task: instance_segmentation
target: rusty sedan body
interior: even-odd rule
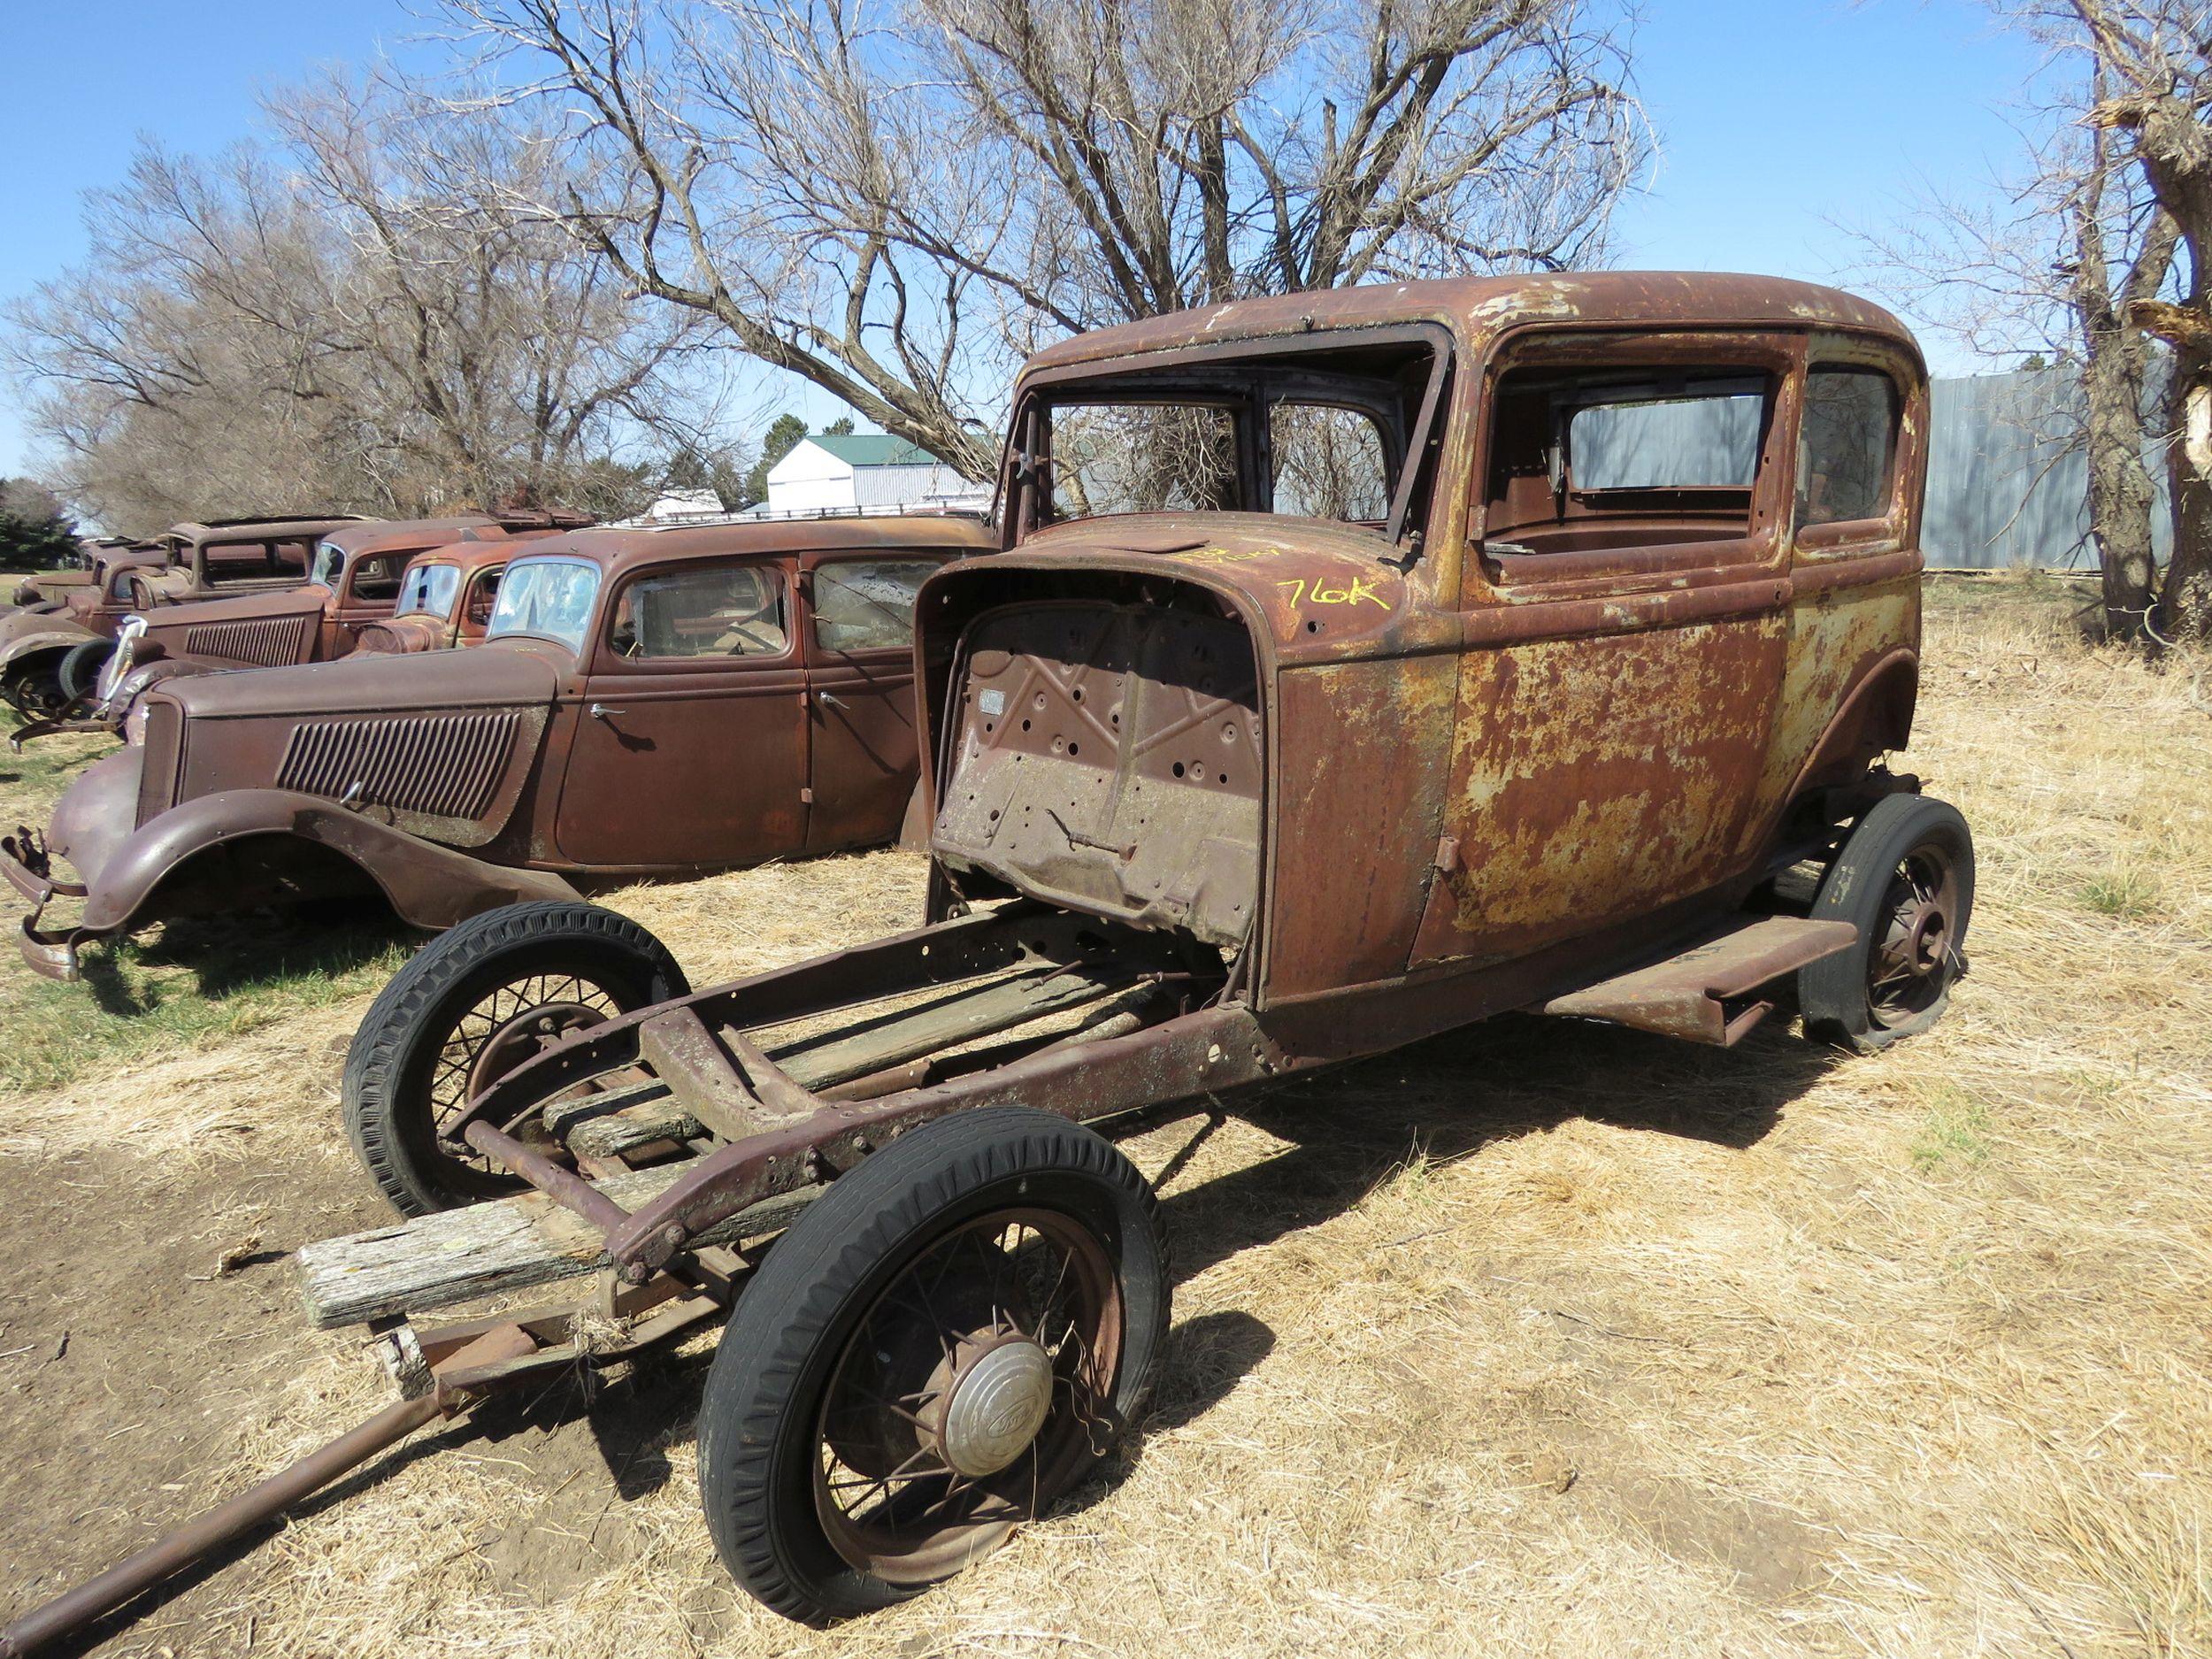
[[[35,905],[21,938],[26,958],[41,972],[72,978],[79,946],[176,915],[353,892],[380,894],[406,922],[436,929],[501,902],[572,893],[569,875],[684,873],[887,840],[897,833],[917,772],[910,646],[912,591],[936,565],[986,544],[978,525],[946,517],[568,532],[513,548],[482,644],[466,652],[358,651],[337,662],[186,677],[157,684],[137,700],[136,741],[92,766],[61,800],[43,836],[24,827],[0,845],[0,872]],[[81,915],[58,931],[41,923],[54,899],[81,902]],[[900,597],[894,609],[845,596],[864,584]]]
[[[120,549],[96,568],[95,581],[65,588],[58,606],[39,604],[0,618],[0,695],[28,718],[49,718],[90,688],[106,649],[128,618],[162,605],[294,588],[306,581],[314,546],[324,535],[361,521],[355,514],[245,519],[178,525],[148,546]]]
[[[1793,1001],[1809,1036],[1870,1050],[1926,1028],[1964,971],[1973,848],[1962,818],[1882,764],[1909,736],[1916,689],[1927,384],[1916,347],[1893,318],[1845,293],[1753,277],[1627,273],[1421,283],[1251,300],[1079,336],[1033,357],[1018,382],[998,490],[1000,551],[941,569],[918,593],[914,649],[931,870],[922,924],[895,936],[697,991],[634,921],[572,901],[516,904],[472,918],[419,952],[370,1009],[343,1074],[346,1124],[368,1172],[410,1221],[299,1252],[308,1307],[326,1326],[376,1320],[406,1398],[300,1470],[19,1625],[41,1634],[114,1604],[228,1526],[490,1392],[617,1360],[726,1315],[698,1419],[701,1503],[725,1565],[771,1609],[817,1624],[888,1606],[962,1569],[1081,1481],[1143,1404],[1168,1332],[1169,1282],[1148,1183],[1091,1122],[1140,1121],[1516,1009],[1617,1023],[1724,1047]],[[582,718],[650,752],[674,740],[622,649]],[[592,1304],[418,1326],[424,1311],[593,1272]],[[640,613],[604,639],[683,638],[683,620]],[[558,633],[561,594],[546,584],[541,634]]]
[[[1613,273],[1422,283],[1259,299],[1078,336],[1033,357],[1018,382],[999,487],[1001,551],[942,570],[920,592],[916,647],[932,868],[923,925],[884,941],[660,1001],[534,992],[552,972],[631,986],[674,974],[664,948],[611,913],[557,902],[490,911],[434,942],[387,988],[357,1036],[344,1081],[349,1128],[368,1171],[411,1223],[303,1252],[310,1305],[326,1324],[387,1317],[596,1268],[601,1313],[729,1318],[700,1418],[702,1501],[726,1565],[770,1607],[818,1622],[879,1608],[957,1570],[1069,1487],[1141,1402],[1165,1330],[1166,1285],[1142,1176],[1085,1124],[1216,1097],[1516,1010],[1612,1022],[1724,1047],[1792,1003],[1811,1037],[1867,1051],[1925,1029],[1963,972],[1973,851],[1964,819],[1882,763],[1908,740],[1918,680],[1926,377],[1911,336],[1882,310],[1835,290],[1743,276]],[[431,1385],[474,1388],[493,1350],[505,1379],[576,1362],[580,1326],[549,1314],[419,1333]]]
[[[357,649],[423,650],[482,640],[500,572],[521,546],[557,531],[545,518],[501,519],[469,515],[436,520],[373,521],[334,532],[317,545],[308,584],[289,589],[165,606],[126,618],[90,688],[51,718],[30,722],[10,739],[14,746],[58,731],[130,731],[130,718],[151,687],[175,679],[255,666],[288,666],[335,659]]]

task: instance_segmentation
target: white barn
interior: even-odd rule
[[[988,506],[989,487],[973,482],[918,447],[887,434],[817,434],[804,438],[767,472],[768,498],[761,511],[770,516],[825,512],[889,511],[915,507],[983,509]]]

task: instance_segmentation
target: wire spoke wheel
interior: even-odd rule
[[[778,1240],[739,1297],[710,1373],[700,1417],[701,1501],[720,1555],[738,1581],[767,1606],[791,1617],[820,1624],[886,1607],[962,1570],[1069,1494],[1140,1413],[1165,1338],[1170,1289],[1151,1187],[1113,1145],[1061,1118],[1020,1107],[964,1110],[906,1133],[835,1180]]]
[[[1928,1028],[1946,1010],[1954,984],[1966,972],[1965,940],[1974,891],[1974,856],[1970,831],[1955,808],[1925,796],[1902,792],[1882,798],[1855,826],[1824,877],[1809,913],[1815,919],[1850,921],[1859,933],[1859,946],[1809,965],[1798,975],[1799,999],[1809,1036],[1868,1053]]]
[[[462,1013],[438,1049],[429,1093],[433,1123],[442,1152],[491,1173],[494,1166],[458,1137],[467,1102],[501,1079],[566,1036],[598,1025],[625,1010],[616,994],[585,972],[528,972],[491,988]]]
[[[816,1514],[838,1555],[855,1568],[892,1583],[930,1583],[990,1548],[1061,1494],[1110,1436],[1109,1409],[1123,1344],[1123,1311],[1111,1263],[1097,1239],[1064,1216],[1025,1210],[995,1212],[959,1226],[914,1259],[868,1308],[823,1393],[813,1482]]]
[[[342,1089],[347,1131],[369,1172],[402,1214],[422,1215],[514,1191],[519,1183],[460,1138],[470,1102],[550,1046],[625,1012],[686,994],[689,986],[667,949],[635,922],[598,907],[567,900],[504,906],[464,922],[426,947],[377,997],[349,1048]],[[510,1132],[553,1150],[534,1110]]]
[[[1955,862],[1943,847],[1931,843],[1916,848],[1897,864],[1883,899],[1880,930],[1868,955],[1867,979],[1870,1017],[1880,1025],[1891,1029],[1921,1018],[1946,995],[1960,967],[1957,946],[1958,883]]]

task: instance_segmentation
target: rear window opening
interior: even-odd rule
[[[1740,539],[1750,534],[1758,467],[1773,411],[1775,378],[1738,366],[1658,370],[1645,366],[1510,371],[1500,379],[1494,397],[1491,449],[1486,480],[1483,551],[1493,559],[1691,546]]]

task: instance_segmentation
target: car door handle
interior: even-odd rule
[[[603,721],[625,715],[626,710],[595,702],[588,705],[587,712],[591,718]]]
[[[816,694],[824,704],[831,708],[842,710],[848,707],[845,702],[829,692],[822,691]]]

